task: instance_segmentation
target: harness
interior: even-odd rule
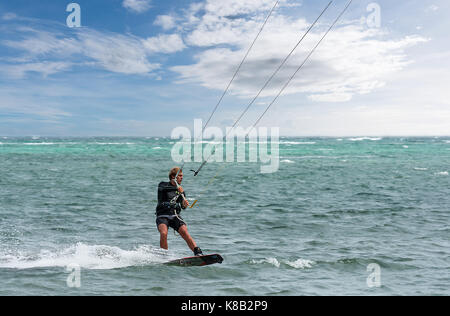
[[[168,202],[164,202],[160,204],[162,207],[172,211],[173,210],[174,215],[160,215],[156,217],[159,218],[166,218],[170,220],[176,218],[181,222],[185,224],[186,224],[182,218],[178,215],[177,210],[181,210],[182,208],[180,203],[176,203],[180,196],[182,197],[185,202],[186,200],[185,196],[181,193],[179,191],[180,186],[179,185],[176,180],[183,167],[181,167],[177,173],[174,179],[175,184],[177,189],[176,195]]]

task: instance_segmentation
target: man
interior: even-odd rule
[[[170,169],[169,178],[170,182],[161,182],[158,187],[158,204],[156,208],[156,213],[157,217],[156,222],[158,230],[160,234],[160,247],[164,249],[168,249],[167,234],[168,236],[168,228],[170,227],[177,231],[186,242],[189,247],[194,253],[195,256],[202,255],[202,252],[188,232],[186,224],[179,215],[182,209],[186,209],[189,205],[189,203],[186,199],[186,195],[183,189],[180,185],[183,178],[183,172],[177,167]]]

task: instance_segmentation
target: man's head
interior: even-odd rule
[[[178,184],[181,184],[183,177],[183,172],[179,170],[181,169],[179,167],[175,167],[171,169],[169,173],[169,180],[171,181],[175,179],[176,176],[177,178],[176,180]],[[178,173],[178,177],[177,175]]]

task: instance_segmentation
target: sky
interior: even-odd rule
[[[193,130],[194,119],[207,120],[276,1],[268,0],[77,0],[78,9],[66,11],[71,1],[55,0],[0,0],[0,136],[170,136],[175,127],[186,127]],[[349,8],[259,123],[263,128],[279,127],[281,136],[450,136],[450,43],[448,39],[450,4],[447,0],[374,1],[354,0]],[[280,0],[208,126],[223,128],[230,127],[331,0]],[[349,0],[335,0],[238,124],[244,127],[251,126],[266,108],[347,4]]]

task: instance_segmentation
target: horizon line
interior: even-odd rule
[[[86,136],[78,135],[79,136],[71,135],[0,135],[0,138],[66,138],[91,138],[95,137],[110,138],[120,138],[118,137],[126,138],[161,138],[180,139],[178,138],[171,138],[171,136],[153,135],[99,135],[90,135]],[[421,138],[435,138],[450,137],[450,134],[436,135],[375,135],[365,134],[361,135],[360,134],[356,135],[339,135],[335,136],[325,135],[279,135],[279,137],[288,138],[346,138],[350,137],[371,138],[396,138],[400,137]],[[204,138],[202,139],[214,139],[214,137]],[[195,137],[190,137],[193,139]]]

